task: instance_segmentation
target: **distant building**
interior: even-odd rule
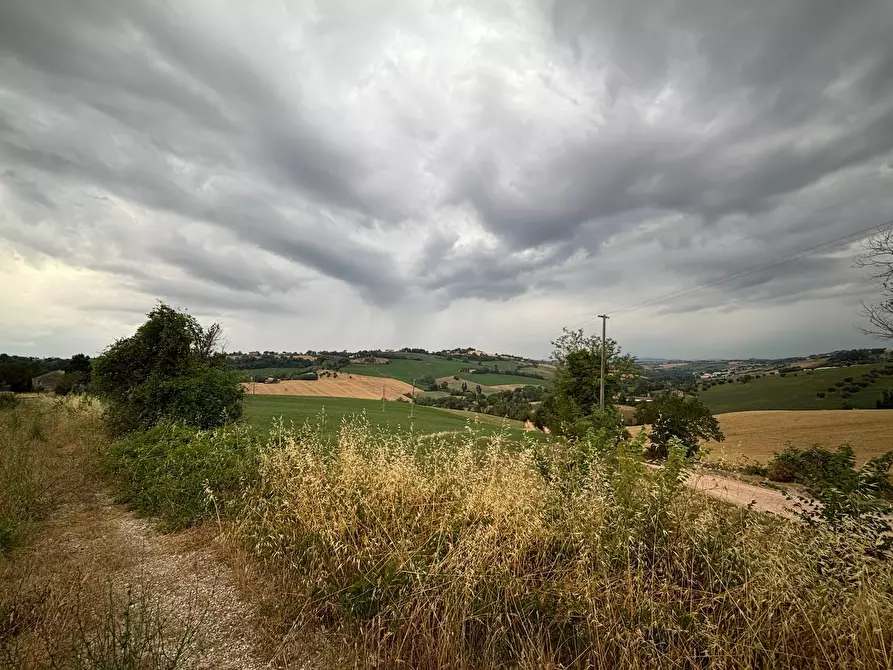
[[[32,380],[32,389],[35,391],[53,391],[63,378],[65,373],[63,370],[55,370],[31,379]]]

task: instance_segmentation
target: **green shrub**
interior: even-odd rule
[[[816,395],[819,398],[824,398],[826,395],[826,393],[821,391],[819,392],[817,392]]]
[[[767,466],[767,475],[770,480],[784,483],[793,482],[804,484],[820,481],[844,486],[853,484],[857,475],[854,469],[855,459],[853,449],[848,445],[842,445],[835,451],[831,451],[818,445],[814,445],[805,449],[789,446],[782,451],[776,453]]]
[[[120,501],[129,503],[141,514],[160,516],[168,528],[180,528],[228,511],[231,504],[256,477],[259,448],[257,440],[248,425],[237,424],[212,430],[201,430],[179,423],[161,422],[144,433],[133,433],[109,445],[101,455],[103,466],[116,482]]]
[[[841,405],[841,409],[844,410],[854,410],[855,408],[852,402],[848,401],[844,401]],[[848,394],[844,394],[844,397],[848,397]]]
[[[115,341],[93,364],[93,390],[106,402],[108,426],[120,435],[132,430],[144,430],[163,420],[181,421],[203,428],[211,428],[239,418],[242,414],[243,391],[235,372],[226,369],[225,357],[215,350],[222,331],[216,323],[206,330],[191,316],[161,304],[148,314],[148,319],[133,336]]]
[[[708,439],[722,441],[724,437],[717,420],[706,405],[697,398],[691,397],[680,397],[666,392],[650,403],[644,403],[636,409],[635,421],[639,424],[651,424],[650,447],[653,454],[658,457],[665,457],[670,440],[677,439],[685,447],[689,456],[693,455],[698,451],[699,441]]]

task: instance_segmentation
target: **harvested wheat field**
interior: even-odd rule
[[[282,395],[355,398],[364,399],[381,399],[383,394],[386,399],[393,400],[400,398],[404,393],[412,392],[412,386],[404,382],[389,378],[354,375],[340,373],[337,378],[324,377],[315,381],[295,380],[283,381],[273,384],[258,384],[243,383],[247,393],[261,395]]]
[[[788,442],[797,447],[805,447],[816,444],[832,448],[848,442],[853,448],[858,461],[862,462],[893,449],[893,410],[807,410],[803,411],[751,411],[716,414],[726,439],[724,443],[710,443],[713,450],[711,457],[735,459],[744,456],[751,461],[764,462],[770,459],[774,452],[782,450]]]

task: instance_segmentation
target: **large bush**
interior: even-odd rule
[[[225,368],[225,357],[216,351],[221,328],[215,324],[206,330],[191,316],[160,303],[148,315],[148,319],[132,337],[119,339],[93,362],[93,390],[107,403],[107,423],[116,433],[148,429],[162,419],[179,421],[202,428],[211,428],[242,417],[243,390],[234,373]]]
[[[109,445],[102,453],[102,463],[117,483],[120,501],[128,503],[141,513],[161,517],[169,528],[184,527],[208,517],[224,513],[232,503],[256,477],[259,449],[257,441],[248,426],[241,423],[206,432],[180,423],[161,422],[145,432],[135,432]]]

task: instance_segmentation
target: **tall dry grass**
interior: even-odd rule
[[[53,400],[45,398],[28,398],[20,401],[8,394],[13,400],[0,406],[0,554],[11,550],[22,542],[31,528],[48,513],[53,506],[64,500],[65,494],[77,486],[84,473],[70,468],[73,455],[85,452],[101,439],[102,423],[98,404],[84,398],[76,398]]]
[[[0,624],[0,667],[21,670],[65,669],[166,670],[195,667],[199,643],[200,603],[190,612],[171,614],[164,610],[156,585],[143,578],[126,584],[114,575],[112,566],[126,559],[109,549],[97,532],[71,525],[91,523],[97,495],[94,450],[106,441],[99,404],[86,398],[70,397],[62,399],[34,398],[6,403],[0,410]],[[73,536],[93,534],[95,541],[77,546]]]
[[[264,564],[270,579],[277,580],[279,612],[298,625],[321,623],[357,634],[366,665],[425,668],[542,667],[721,667],[872,668],[893,666],[893,564],[871,552],[871,538],[854,528],[844,531],[789,522],[707,500],[682,486],[683,464],[677,453],[661,472],[643,468],[640,442],[612,446],[597,440],[545,449],[531,444],[519,450],[496,436],[482,453],[474,440],[420,446],[414,439],[375,432],[361,421],[345,425],[334,450],[322,437],[277,426],[261,461],[259,482],[248,491],[233,532]]]

